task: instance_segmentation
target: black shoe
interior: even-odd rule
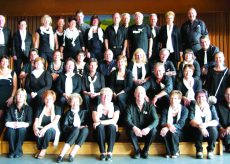
[[[63,161],[63,157],[59,156],[58,156],[56,160],[57,163],[59,163]]]
[[[70,162],[73,162],[74,158],[73,156],[69,155],[68,159],[66,159]]]
[[[103,161],[107,160],[106,159],[106,158],[105,154],[101,154],[100,156],[100,160]]]
[[[134,159],[139,159],[140,157],[140,152],[136,152],[133,156]]]
[[[112,161],[112,155],[110,154],[108,154],[106,158],[107,161]]]
[[[16,154],[15,153],[14,158],[19,158],[23,156],[22,154]]]
[[[9,158],[14,158],[14,154],[12,153],[10,153],[6,156]]]
[[[199,159],[203,159],[203,152],[197,152],[196,154],[196,158]]]
[[[145,159],[149,158],[148,157],[148,152],[146,151],[144,151],[141,153],[141,157]]]

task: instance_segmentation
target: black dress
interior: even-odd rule
[[[0,76],[0,89],[1,93],[0,100],[0,110],[5,110],[7,108],[6,103],[6,102],[10,97],[12,93],[13,89],[13,80],[14,72],[12,71],[10,75],[8,77],[4,77]]]

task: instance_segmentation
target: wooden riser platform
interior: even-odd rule
[[[82,146],[79,151],[78,154],[85,155],[96,155],[100,154],[99,149],[97,143],[93,142],[87,142],[82,145]],[[114,148],[113,154],[118,155],[129,155],[131,154],[133,149],[130,143],[124,142],[116,142]],[[181,142],[180,145],[180,153],[183,154],[195,154],[195,148],[194,143],[188,142]],[[160,143],[153,143],[150,148],[149,153],[151,155],[164,155],[165,153],[165,148],[164,144]],[[37,152],[36,143],[34,142],[29,141],[25,141],[23,146],[23,150],[24,154],[34,154]],[[59,154],[64,145],[64,142],[60,142],[58,146],[54,147],[50,141],[50,144],[47,150],[47,154]],[[8,153],[8,142],[4,141],[0,141],[0,154],[4,154]],[[214,152],[215,154],[222,155],[223,151],[222,143],[221,141],[216,143],[216,146]],[[204,150],[206,150],[207,144],[203,142],[203,146]]]

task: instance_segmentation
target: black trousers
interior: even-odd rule
[[[67,135],[67,138],[65,143],[67,143],[72,146],[73,144],[81,146],[85,141],[88,135],[89,131],[89,129],[87,127],[80,129],[76,127],[75,127],[69,131]]]
[[[29,62],[30,62],[28,57],[27,59],[24,54],[20,54],[17,56],[21,56],[16,58],[18,59],[16,60],[14,60],[14,69],[17,75],[19,75],[21,71],[22,65],[23,62],[23,65]]]
[[[23,154],[22,147],[25,137],[27,129],[25,128],[21,128],[15,129],[11,128],[7,128],[7,134],[6,132],[8,142],[9,144],[9,153],[13,155],[21,155]]]
[[[116,137],[116,129],[115,125],[105,125],[105,126],[101,124],[97,126],[95,131],[96,133],[97,142],[99,146],[100,152],[100,153],[104,153],[106,152],[105,149],[105,143],[106,141],[108,145],[107,152],[113,152],[113,148],[115,143]]]
[[[49,51],[51,52],[39,52],[39,56],[45,59],[45,61],[47,61],[49,65],[53,60],[53,51]]]
[[[213,151],[215,147],[215,143],[218,137],[218,132],[217,127],[208,127],[207,129],[209,133],[209,136],[208,137],[204,137],[201,132],[198,128],[192,128],[192,134],[194,135],[195,143],[196,151],[198,152],[202,152],[203,150],[202,143],[205,139],[208,143],[207,151],[209,152]]]
[[[95,107],[96,105],[97,107],[100,102],[100,96],[96,96],[95,98],[90,98],[90,96],[86,95],[83,96],[83,97],[85,104],[86,109],[90,109],[91,106],[94,106]]]
[[[118,95],[116,98],[115,102],[119,108],[121,112],[121,113],[125,112],[126,106],[127,106],[127,102],[128,94],[127,93],[123,93],[123,94]]]
[[[37,139],[37,146],[38,150],[45,149],[47,149],[48,145],[50,141],[55,139],[55,133],[56,133],[54,129],[52,128],[51,128],[47,130],[43,137],[36,137]]]
[[[149,148],[156,136],[157,130],[154,128],[150,130],[148,134],[148,135],[145,136],[141,138],[136,136],[133,130],[129,130],[128,129],[127,134],[134,148],[134,150],[136,153],[141,152],[141,149],[138,143],[138,140],[140,140],[144,142],[144,146],[143,150],[144,152],[148,152],[149,150]]]
[[[223,143],[226,149],[230,149],[230,135],[226,135],[222,138],[223,142]]]
[[[177,129],[178,130],[174,133],[173,133],[169,131],[168,132],[166,135],[166,136],[163,137],[166,149],[166,154],[169,155],[175,155],[178,151],[179,153],[179,145],[180,137],[182,133],[181,131]]]

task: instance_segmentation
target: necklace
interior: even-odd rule
[[[24,109],[22,112],[21,116],[19,118],[17,109],[15,109],[15,114],[17,123],[18,122],[22,122],[22,120],[24,116]]]

